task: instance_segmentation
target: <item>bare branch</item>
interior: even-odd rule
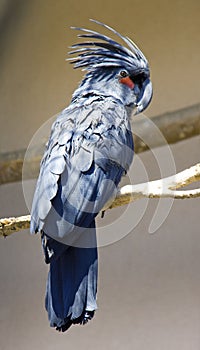
[[[195,165],[190,168],[178,173],[175,175],[166,178],[148,182],[134,185],[128,185],[120,188],[118,193],[114,201],[110,201],[103,209],[103,211],[127,204],[141,198],[171,198],[180,199],[200,197],[200,188],[189,190],[184,190],[178,191],[177,189],[198,181],[200,181],[200,163]],[[13,233],[30,227],[30,215],[14,218],[10,218],[0,219],[0,235],[4,236],[4,237]]]
[[[31,216],[29,215],[25,215],[27,216],[13,217],[1,219],[0,220],[0,236],[1,234],[4,238],[5,237],[11,234],[22,230],[27,229],[30,227],[30,222]]]
[[[135,185],[128,185],[121,188],[118,193],[115,199],[111,205],[107,206],[107,208],[112,208],[135,201],[135,200],[143,198],[169,198],[182,199],[200,197],[200,188],[189,190],[177,191],[177,189],[188,185],[195,182],[200,181],[200,162],[190,168],[176,174],[172,176],[161,179],[139,184]]]
[[[172,144],[177,142],[200,134],[200,104],[195,105],[172,112],[167,113],[151,118],[151,120],[156,127],[161,131],[167,143]],[[23,161],[26,151],[27,150],[21,150],[2,154],[0,154],[0,184],[3,184],[12,182],[21,181],[22,177],[22,171]],[[39,171],[39,166],[42,155],[43,154],[44,146],[47,140],[38,140],[42,144],[37,145],[37,149],[31,149],[31,158],[26,163],[26,170],[25,179],[37,178]],[[141,117],[134,121],[133,130],[141,130],[142,137],[145,142],[151,138],[150,145],[152,149],[163,145],[163,138],[158,139],[151,128],[150,124],[146,125],[147,121]],[[138,153],[148,150],[149,148],[140,138],[134,135],[135,152]]]

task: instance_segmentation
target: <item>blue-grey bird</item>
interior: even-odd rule
[[[70,59],[75,68],[81,68],[86,71],[85,77],[73,94],[70,105],[62,111],[52,126],[50,137],[42,160],[32,206],[31,219],[31,233],[41,232],[42,242],[46,263],[50,263],[50,270],[48,275],[45,304],[48,314],[50,325],[60,331],[65,331],[73,324],[84,324],[92,318],[97,308],[96,300],[98,263],[95,224],[95,218],[109,199],[115,196],[117,188],[123,174],[127,172],[133,158],[133,142],[130,121],[131,114],[141,113],[150,103],[152,96],[152,87],[148,62],[144,55],[136,45],[127,37],[123,36],[105,24],[92,20],[98,25],[102,26],[120,39],[124,46],[111,38],[92,30],[80,28],[73,28],[83,32],[77,37],[85,39],[72,46],[71,54],[76,56]]]

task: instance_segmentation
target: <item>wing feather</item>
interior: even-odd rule
[[[132,137],[129,133],[129,129],[126,112],[123,108],[118,106],[122,110],[115,113],[115,103],[100,103],[84,107],[64,110],[53,125],[51,135],[41,165],[40,175],[38,181],[33,202],[32,211],[31,232],[36,232],[44,230],[46,234],[56,239],[61,239],[76,231],[81,231],[90,226],[95,217],[112,195],[117,191],[117,187],[123,173],[131,163],[133,154]],[[127,148],[130,152],[125,152]]]

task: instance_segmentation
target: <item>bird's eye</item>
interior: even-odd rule
[[[127,71],[123,70],[121,71],[120,72],[120,76],[123,78],[127,77],[128,75]]]

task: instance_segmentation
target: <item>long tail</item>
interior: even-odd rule
[[[79,248],[63,244],[58,242],[53,239],[48,237],[43,232],[42,237],[42,241],[46,262],[51,264],[48,276],[46,294],[45,304],[51,326],[62,332],[66,331],[72,324],[86,324],[94,315],[94,313],[97,308],[96,300],[97,284],[98,263],[97,252],[97,248]]]

